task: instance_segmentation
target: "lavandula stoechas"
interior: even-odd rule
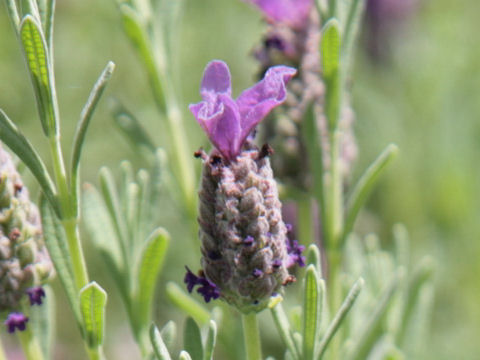
[[[201,150],[195,154],[203,159],[203,170],[200,193],[199,220],[202,257],[202,269],[197,276],[188,269],[185,281],[190,292],[198,285],[197,291],[208,301],[219,297],[245,313],[262,310],[268,303],[269,298],[294,279],[286,269],[296,263],[302,265],[304,259],[300,254],[303,247],[287,239],[287,228],[282,219],[280,202],[269,159],[271,148],[265,144],[260,150],[249,140],[249,135],[258,123],[275,107],[281,104],[286,98],[286,84],[296,73],[295,69],[284,66],[277,66],[267,70],[264,78],[259,83],[243,92],[236,100],[231,97],[230,73],[226,64],[220,61],[212,61],[207,65],[201,84],[202,102],[190,106],[191,111],[215,147],[209,154]]]
[[[46,292],[39,286],[54,274],[53,266],[43,242],[39,213],[37,207],[30,201],[28,192],[21,179],[9,154],[0,145],[0,314],[10,312],[4,323],[11,334],[17,329],[24,330],[28,320],[27,316],[20,312],[22,300],[28,296],[30,305],[41,304]]]
[[[304,115],[310,103],[314,102],[317,121],[322,133],[322,141],[324,166],[328,171],[330,160],[330,156],[327,121],[322,109],[324,102],[325,89],[321,72],[319,46],[321,40],[320,21],[318,13],[315,8],[313,0],[244,0],[256,5],[263,13],[266,21],[269,25],[262,42],[254,51],[254,55],[260,63],[262,74],[268,67],[283,63],[288,64],[298,68],[299,75],[290,82],[287,88],[288,94],[285,102],[276,114],[264,122],[261,134],[262,140],[271,143],[276,150],[277,155],[271,162],[277,177],[283,181],[303,189],[308,188],[312,180],[309,169],[307,150],[301,134]],[[346,100],[340,116],[339,127],[342,131],[342,138],[340,144],[340,153],[342,173],[348,176],[357,153],[357,149],[353,133],[353,127],[354,115]]]

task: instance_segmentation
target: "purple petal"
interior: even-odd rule
[[[214,106],[206,100],[198,104],[190,105],[190,109],[214,146],[219,150],[226,159],[233,159],[239,153],[241,145],[241,138],[240,115],[236,103],[231,99],[229,95],[224,95],[220,94],[217,99],[218,106]]]
[[[302,27],[313,5],[313,0],[245,0],[257,6],[270,21],[278,22],[282,22],[297,28]]]
[[[252,87],[246,90],[240,95],[236,101],[241,117],[241,136],[240,143],[242,144],[248,135],[259,122],[275,107],[279,105],[285,100],[287,95],[286,84],[297,72],[294,68],[283,66],[276,66],[269,69],[262,80]]]
[[[231,78],[229,69],[226,63],[222,61],[218,60],[214,60],[207,64],[203,76],[201,84],[200,92],[202,97],[206,101],[215,101],[214,99],[220,94],[231,96]]]

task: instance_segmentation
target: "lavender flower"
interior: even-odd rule
[[[287,267],[292,264],[287,247],[287,230],[281,216],[281,205],[269,161],[272,149],[266,144],[260,150],[247,138],[252,129],[267,115],[269,111],[283,102],[286,96],[285,85],[296,72],[293,68],[278,66],[268,70],[263,80],[245,91],[235,101],[231,97],[230,75],[227,65],[220,61],[213,61],[207,65],[201,85],[201,94],[204,101],[195,105],[190,105],[190,109],[216,148],[208,155],[201,150],[195,154],[203,159],[203,171],[201,189],[199,193],[200,201],[199,217],[202,258],[202,270],[197,277],[188,269],[184,280],[190,293],[198,285],[197,292],[203,295],[207,302],[218,297],[237,307],[241,312],[260,311],[266,306],[271,295],[280,291],[282,286],[294,281],[294,277],[288,274]]]
[[[26,328],[26,324],[29,320],[28,316],[27,318],[23,313],[16,312],[14,312],[9,314],[5,322],[3,323],[6,325],[8,333],[14,333],[17,328],[20,331],[24,331]]]
[[[30,305],[41,305],[42,303],[42,299],[46,296],[45,292],[43,288],[39,286],[36,287],[30,288],[26,290],[26,292],[29,297],[30,303]]]

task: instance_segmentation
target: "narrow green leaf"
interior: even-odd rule
[[[71,264],[71,259],[64,229],[58,219],[55,215],[46,199],[42,196],[40,200],[40,208],[43,232],[46,245],[56,270],[65,291],[78,324],[81,327],[82,322],[79,310],[79,301],[76,288],[74,274]]]
[[[294,343],[291,327],[282,305],[280,302],[275,307],[271,308],[271,312],[276,326],[284,343],[289,351],[291,356],[295,360],[300,360],[300,355],[297,350]]]
[[[60,215],[60,210],[56,195],[56,191],[47,169],[40,157],[31,144],[1,109],[0,110],[0,140],[8,146],[22,161],[30,170],[37,180],[43,192],[54,209],[57,215]]]
[[[208,310],[200,303],[194,299],[175,283],[169,281],[166,286],[166,292],[167,296],[172,303],[176,306],[194,319],[201,324],[206,324],[210,319],[210,314]]]
[[[344,37],[342,44],[343,59],[346,62],[345,67],[349,70],[351,64],[351,60],[353,52],[354,45],[360,28],[359,24],[360,25],[366,2],[365,0],[351,0],[349,5],[347,18],[345,22],[344,33],[343,31]]]
[[[96,250],[100,253],[120,290],[124,292],[124,296],[128,295],[124,287],[125,277],[124,272],[126,265],[122,256],[120,241],[116,235],[114,226],[101,196],[92,184],[84,184],[82,207],[82,215],[84,223]]]
[[[179,356],[179,360],[192,360],[192,358],[189,353],[185,351],[181,351]]]
[[[109,62],[96,82],[82,111],[80,117],[75,133],[72,150],[71,169],[72,178],[71,183],[71,187],[74,191],[74,207],[75,211],[78,211],[78,176],[81,153],[85,139],[85,135],[94,111],[107,84],[114,70],[115,66],[114,62]]]
[[[174,347],[177,333],[177,329],[176,324],[172,321],[171,320],[166,323],[166,325],[161,329],[160,333],[165,345],[170,352]]]
[[[371,190],[381,174],[389,163],[394,159],[398,152],[398,147],[394,144],[390,144],[365,171],[357,183],[348,197],[347,206],[347,212],[343,238],[344,240],[352,230],[358,214],[361,208],[364,204]]]
[[[54,17],[56,0],[46,0],[46,9],[44,25],[44,29],[45,36],[47,43],[47,45],[50,51],[50,57],[53,58],[53,37]]]
[[[96,348],[102,345],[105,321],[105,310],[107,299],[107,294],[95,281],[91,282],[81,289],[80,294],[80,306],[82,315],[84,322],[84,326],[86,341],[90,348]]]
[[[20,35],[27,64],[33,85],[40,118],[43,130],[46,136],[54,136],[58,135],[58,108],[52,70],[49,63],[49,56],[45,39],[41,27],[31,15],[27,15],[23,20],[20,26]]]
[[[213,360],[213,355],[216,342],[217,331],[217,327],[215,321],[211,320],[210,319],[207,337],[205,345],[204,360]]]
[[[165,258],[166,252],[170,239],[168,234],[163,228],[157,228],[151,235],[145,244],[140,258],[138,264],[138,286],[136,289],[136,293],[138,312],[138,320],[139,324],[148,324],[151,318],[153,300],[156,281]]]
[[[317,333],[320,315],[319,307],[322,296],[319,289],[319,282],[314,265],[309,265],[306,271],[305,280],[304,307],[303,332],[303,358],[306,360],[313,360],[315,352],[315,342],[317,338]]]
[[[341,325],[345,317],[348,313],[354,304],[364,285],[364,281],[363,278],[359,278],[352,287],[337,313],[328,327],[326,332],[319,343],[318,350],[319,355],[318,355],[317,359],[322,359],[323,356],[328,347],[329,344],[335,334]]]
[[[200,330],[196,322],[189,316],[186,320],[184,331],[184,348],[191,356],[192,360],[203,360],[203,349],[201,335]]]
[[[42,350],[43,358],[47,359],[51,359],[51,351],[53,343],[53,337],[55,333],[55,321],[51,320],[56,318],[55,316],[55,311],[56,307],[55,300],[55,295],[50,286],[44,284],[43,288],[46,294],[42,306],[34,306],[30,307],[31,323],[28,325],[33,327],[33,331],[39,341]]]
[[[152,323],[150,327],[150,340],[155,353],[155,354],[159,360],[171,360],[171,358],[166,346],[159,331],[157,327]]]
[[[330,131],[333,131],[337,125],[340,112],[342,91],[341,86],[340,61],[341,41],[340,28],[338,20],[332,17],[325,25],[322,31],[322,40],[320,45],[321,49],[321,55],[323,75],[326,84],[325,109]]]
[[[320,207],[322,219],[325,221],[324,217],[325,209],[324,182],[324,173],[322,143],[322,136],[320,129],[317,125],[317,117],[315,113],[314,103],[313,102],[308,105],[304,118],[303,134],[302,135],[305,140],[310,169],[312,169],[313,179],[313,194],[317,200]]]
[[[113,109],[113,116],[115,123],[122,133],[136,150],[139,148],[144,149],[148,152],[154,153],[156,149],[153,141],[143,126],[134,115],[127,110],[123,105],[118,102],[116,102]]]

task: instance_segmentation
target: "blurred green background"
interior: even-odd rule
[[[382,235],[384,246],[388,248],[392,225],[397,222],[405,223],[411,233],[414,258],[430,253],[436,260],[436,300],[431,332],[430,359],[477,359],[480,353],[480,288],[478,279],[480,272],[480,168],[477,164],[480,153],[480,101],[477,90],[480,84],[480,49],[477,35],[480,4],[477,0],[425,0],[419,10],[390,41],[391,54],[386,61],[373,62],[360,45],[354,73],[353,102],[357,118],[355,126],[360,152],[354,178],[388,142],[396,142],[402,151],[373,193],[358,231],[375,231]],[[57,92],[59,96],[63,143],[69,146],[82,107],[94,82],[108,60],[113,60],[118,66],[89,130],[82,168],[83,179],[95,183],[98,169],[106,164],[115,170],[122,159],[129,159],[138,167],[145,166],[114,126],[108,104],[111,97],[119,98],[142,122],[159,145],[165,142],[165,128],[156,110],[145,74],[122,30],[114,1],[58,0],[55,29],[55,57]],[[258,42],[264,28],[258,12],[238,0],[186,0],[178,49],[177,72],[185,104],[183,108],[192,152],[206,141],[185,105],[199,100],[198,86],[205,63],[215,58],[226,60],[232,70],[235,94],[253,83],[257,64],[248,54]],[[48,159],[46,144],[42,138],[31,86],[14,32],[2,4],[0,11],[0,106]],[[173,241],[159,288],[157,322],[162,325],[169,319],[182,319],[168,303],[163,294],[165,280],[183,281],[183,264],[197,264],[196,251],[186,254],[184,245],[192,243],[173,207],[170,213],[165,214],[165,225],[172,235]],[[107,351],[119,358],[136,358],[120,302],[103,265],[85,242],[91,274],[109,291]],[[57,283],[59,358],[82,359],[83,352],[73,355],[71,346],[78,346],[79,338],[62,293]],[[26,172],[25,179],[34,195],[37,188],[32,177]]]

